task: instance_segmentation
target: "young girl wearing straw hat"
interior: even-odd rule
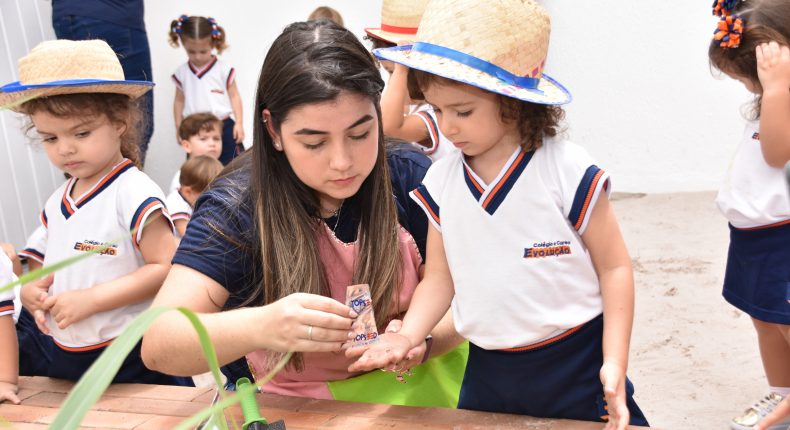
[[[134,100],[152,88],[152,82],[126,80],[116,55],[105,41],[80,41],[57,40],[41,43],[19,61],[19,81],[0,87],[0,106],[9,107],[28,116],[51,163],[71,177],[46,202],[40,216],[47,235],[37,250],[46,266],[96,249],[98,253],[78,263],[58,270],[55,275],[24,285],[21,294],[23,304],[30,313],[22,313],[17,328],[20,339],[20,355],[36,358],[21,362],[20,374],[56,377],[73,380],[79,379],[106,347],[138,315],[146,309],[165,278],[175,248],[171,222],[163,203],[164,196],[158,186],[136,167],[139,112]],[[172,377],[146,369],[139,357],[139,345],[127,358],[115,379],[116,382],[177,383]]]
[[[458,408],[607,422],[607,428],[625,428],[628,424],[647,425],[647,421],[632,397],[633,387],[626,377],[634,304],[633,278],[630,260],[609,200],[609,177],[582,148],[557,136],[563,112],[559,106],[572,100],[569,92],[544,73],[551,21],[540,5],[528,0],[495,0],[482,7],[471,1],[434,0],[427,6],[414,45],[376,51],[378,57],[411,67],[410,76],[437,113],[441,130],[461,151],[435,163],[412,196],[427,214],[432,226],[429,231],[425,277],[418,286],[400,332],[382,334],[380,342],[367,350],[349,370],[396,367],[413,345],[418,345],[451,304],[456,330],[470,341],[469,356]]]
[[[760,0],[745,2],[720,0],[714,4],[714,14],[720,18],[714,37],[709,46],[709,56],[712,66],[741,83],[756,96],[751,120],[747,123],[739,146],[716,200],[720,210],[729,222],[730,242],[723,291],[724,298],[731,304],[749,315],[757,333],[761,358],[769,385],[767,394],[730,422],[730,427],[737,430],[751,428],[778,406],[783,399],[790,399],[790,245],[790,201],[782,167],[790,160],[790,92],[790,4],[783,0]],[[786,430],[790,424],[790,418],[772,415],[771,424],[759,428]]]

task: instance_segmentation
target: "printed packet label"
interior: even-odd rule
[[[353,337],[350,342],[350,348],[369,345],[378,341],[378,333],[375,320],[369,288],[368,284],[359,284],[347,287],[346,296],[346,304],[354,310],[358,315],[351,328],[353,333]]]

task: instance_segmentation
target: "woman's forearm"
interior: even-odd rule
[[[190,322],[179,312],[168,312],[159,317],[143,338],[142,357],[147,367],[168,374],[183,376],[189,376],[206,372],[209,368],[196,332]],[[263,336],[251,336],[251,332],[265,326],[261,324],[260,315],[262,308],[244,308],[242,309],[197,315],[205,327],[215,347],[220,365],[229,363],[253,351],[265,348],[254,341]]]

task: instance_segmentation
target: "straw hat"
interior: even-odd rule
[[[500,94],[538,104],[560,105],[571,101],[572,96],[562,85],[543,73],[548,48],[550,32],[550,18],[541,6],[532,0],[487,0],[484,5],[474,0],[431,0],[426,9],[413,45],[374,50],[374,54],[381,59],[391,61]]]
[[[415,39],[421,18],[429,0],[384,0],[382,5],[381,16],[381,28],[366,28],[365,31],[371,36],[396,44],[400,41],[405,40],[412,41]]]
[[[18,104],[37,97],[77,93],[115,93],[128,95],[132,98],[137,98],[152,88],[154,83],[146,81],[125,81],[123,70],[116,54],[105,41],[99,40],[76,41],[66,40],[53,40],[40,43],[18,62],[19,81],[0,87],[0,107]]]

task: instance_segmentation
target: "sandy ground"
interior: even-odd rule
[[[755,334],[748,317],[724,301],[721,291],[728,241],[727,221],[719,214],[714,203],[715,192],[665,194],[614,194],[613,201],[633,261],[636,285],[636,313],[632,340],[629,376],[635,384],[637,401],[653,426],[666,430],[687,429],[728,429],[728,421],[768,391],[759,357]],[[207,375],[200,375],[199,385],[208,385],[212,379]]]
[[[614,204],[634,265],[637,297],[629,374],[636,387],[636,398],[652,425],[664,429],[727,429],[729,420],[767,392],[767,384],[762,369],[755,335],[749,317],[725,302],[721,293],[728,241],[727,221],[716,210],[713,192],[689,193],[640,195],[616,194]]]

